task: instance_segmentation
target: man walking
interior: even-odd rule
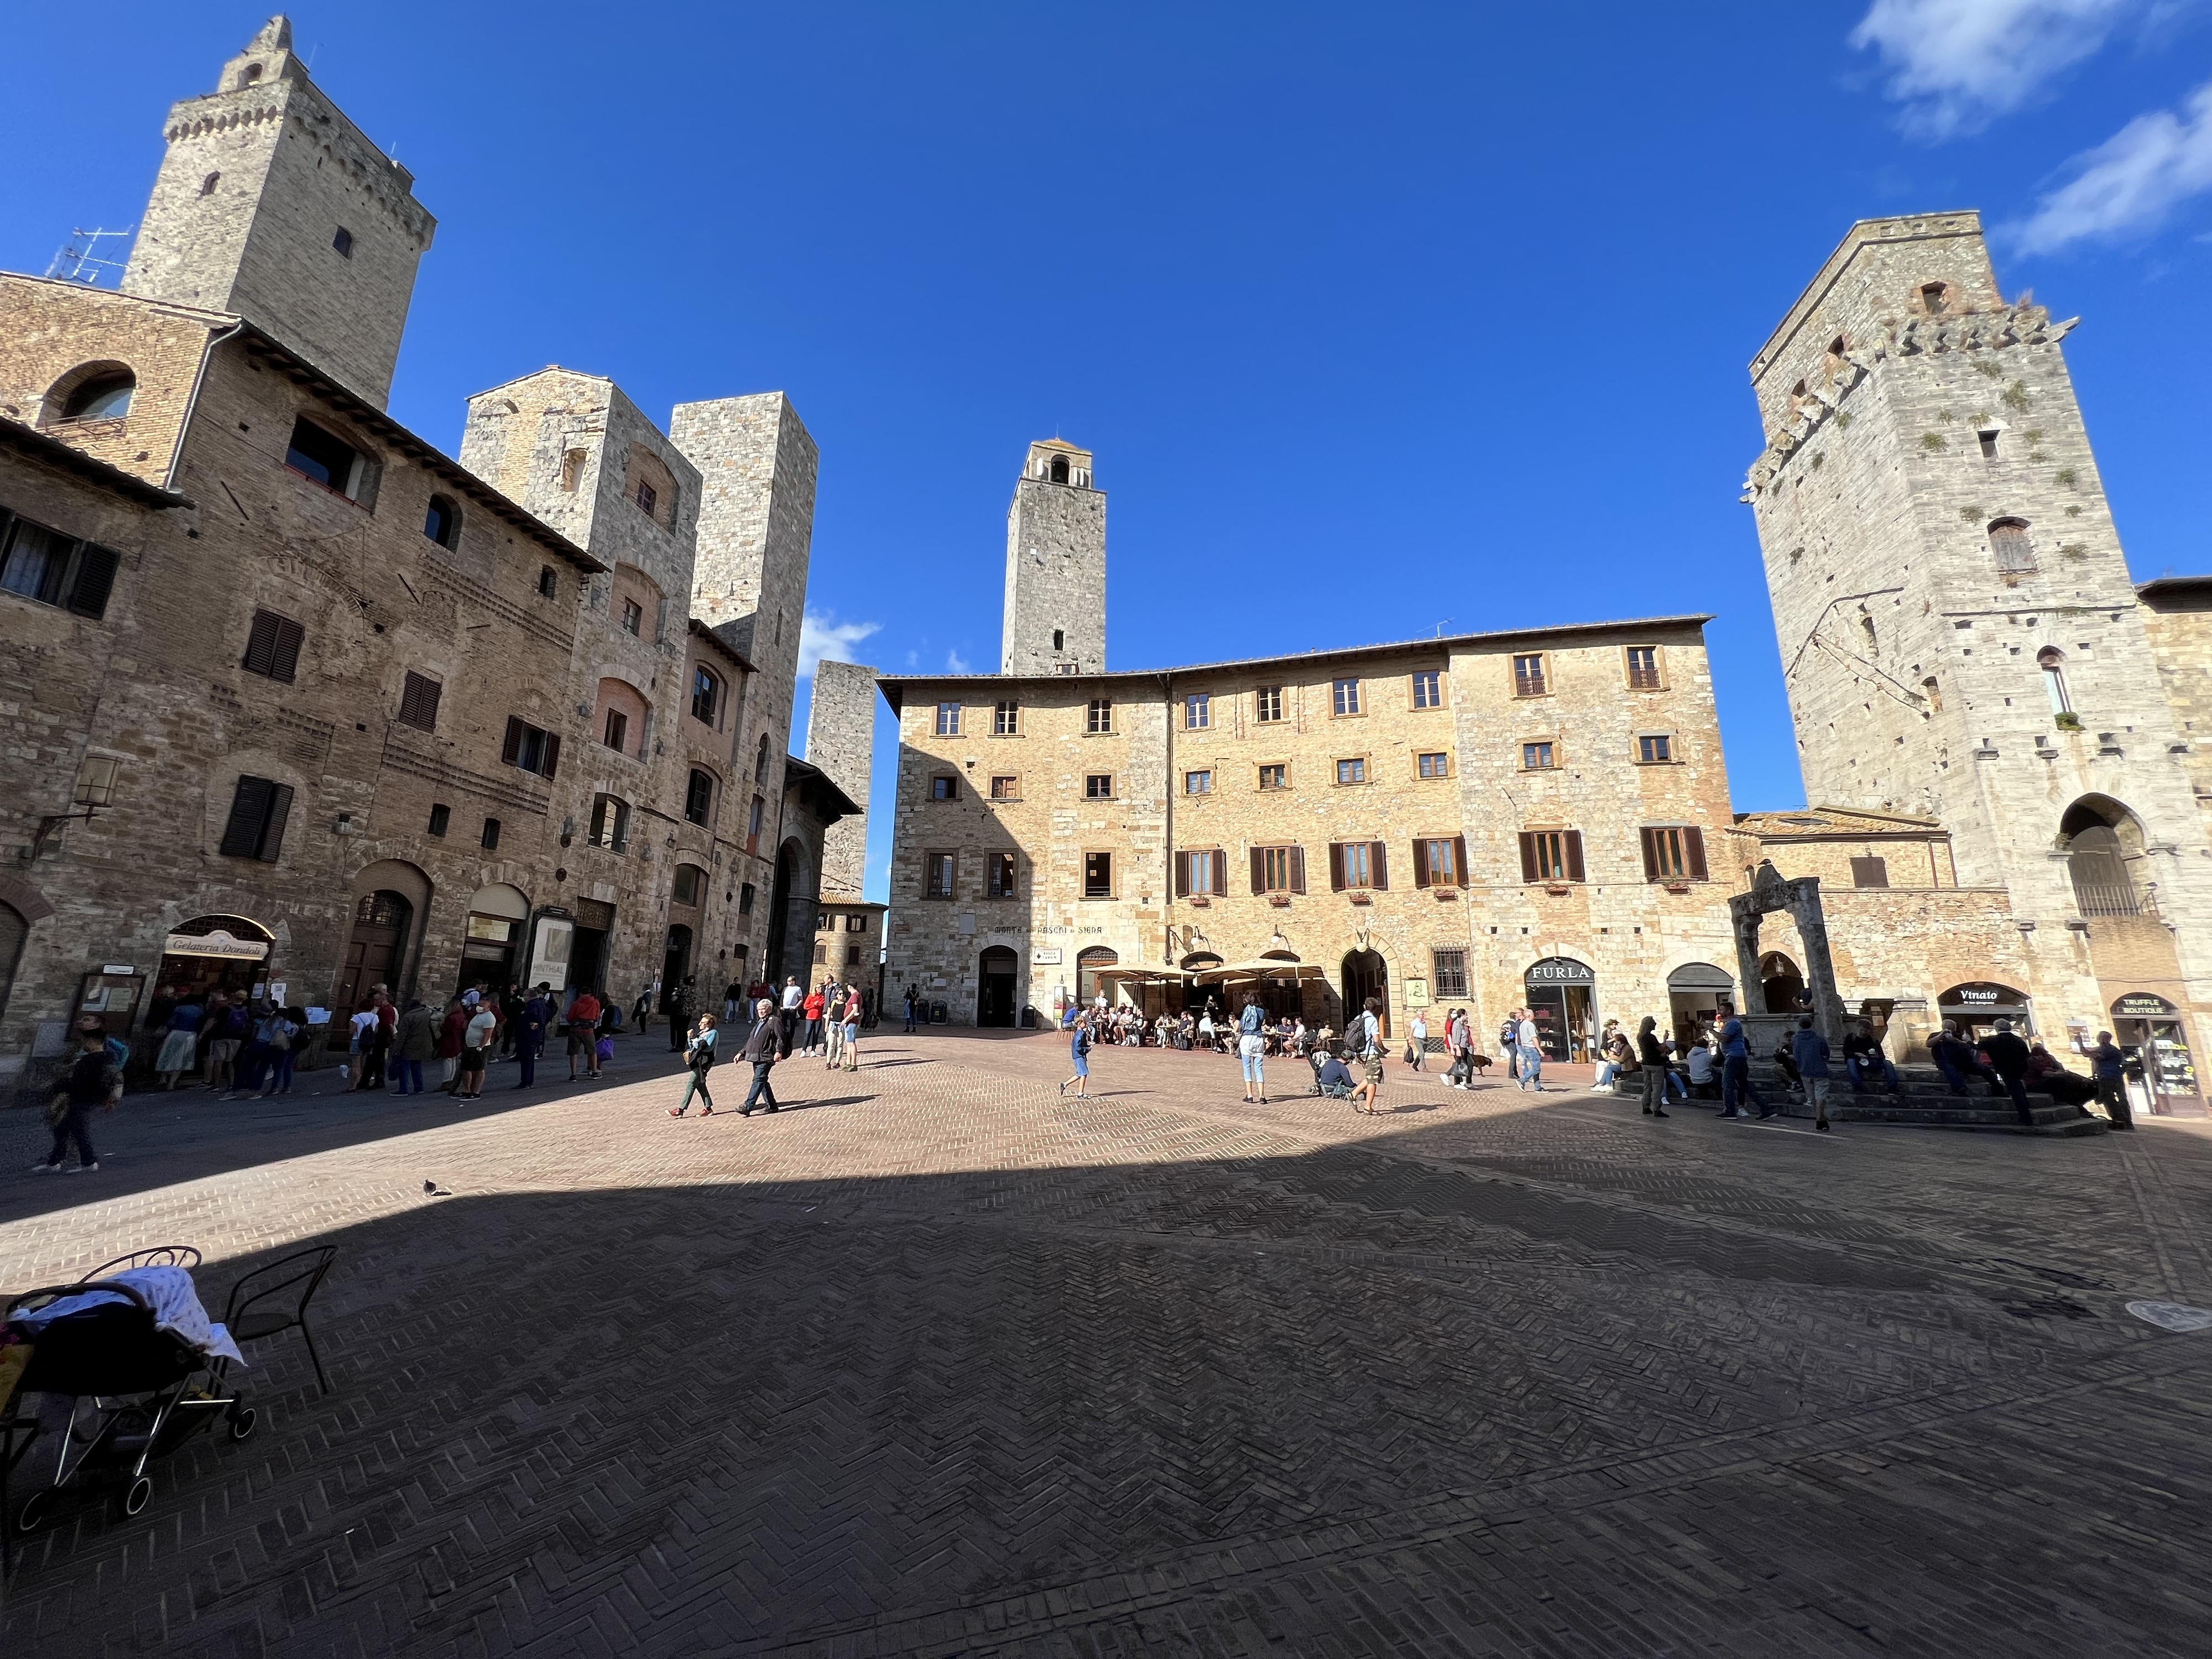
[[[1515,1030],[1515,1043],[1518,1064],[1519,1086],[1525,1090],[1542,1092],[1541,1069],[1543,1058],[1538,1030],[1531,1010],[1524,1007],[1517,1011],[1518,1019]]]
[[[904,1032],[912,1033],[916,1030],[917,988],[910,984],[904,992]]]
[[[1384,1072],[1384,1059],[1380,1034],[1379,1000],[1372,997],[1366,999],[1361,1012],[1352,1019],[1347,1032],[1347,1047],[1362,1060],[1363,1076],[1352,1097],[1356,1109],[1367,1115],[1379,1115],[1378,1098]]]
[[[785,1049],[786,1039],[775,1018],[775,1003],[765,996],[755,1006],[756,1022],[743,1047],[742,1056],[752,1066],[752,1081],[739,1115],[749,1117],[758,1104],[771,1115],[779,1109],[769,1080],[771,1069]]]
[[[2097,1045],[2089,1053],[2099,1102],[2105,1106],[2114,1129],[2132,1131],[2131,1107],[2126,1091],[2124,1053],[2114,1043],[2112,1032],[2101,1030],[2097,1035]]]
[[[793,1050],[805,994],[795,975],[787,978],[778,1013],[779,1027],[779,1056],[788,1059]]]
[[[1775,1115],[1778,1109],[1769,1104],[1751,1081],[1749,1074],[1749,1051],[1741,1020],[1731,1009],[1720,1033],[1723,1062],[1723,1110],[1717,1115],[1723,1118],[1738,1118],[1747,1115],[1741,1108],[1746,1098],[1759,1108],[1758,1116],[1762,1121]]]
[[[535,1062],[544,1044],[552,1017],[550,983],[541,981],[522,1004],[515,1025],[515,1054],[519,1068],[519,1079],[514,1088],[526,1088],[533,1085]]]
[[[2033,1055],[2028,1045],[2013,1032],[2009,1018],[1998,1018],[1991,1035],[1977,1044],[1978,1052],[1983,1054],[2004,1085],[2014,1107],[2019,1122],[2025,1127],[2033,1125],[2033,1113],[2023,1083]]]
[[[1816,1115],[1815,1130],[1826,1133],[1830,1127],[1825,1110],[1830,1079],[1829,1062],[1831,1055],[1830,1044],[1814,1027],[1812,1015],[1801,1016],[1797,1029],[1791,1040],[1791,1052],[1808,1102],[1814,1106]]]
[[[44,1160],[29,1167],[33,1172],[96,1172],[100,1167],[88,1133],[89,1119],[96,1107],[112,1112],[123,1094],[123,1076],[106,1045],[105,1029],[97,1018],[82,1018],[76,1025],[77,1054],[52,1100],[48,1115],[54,1132],[51,1149]],[[74,1169],[64,1170],[63,1160],[72,1140],[80,1160]]]
[[[597,1027],[602,1009],[599,1000],[588,988],[580,989],[567,1012],[567,1050],[571,1083],[578,1080],[578,1060],[583,1060],[589,1079],[600,1075],[597,1053]]]

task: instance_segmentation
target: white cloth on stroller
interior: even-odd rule
[[[241,1364],[247,1364],[225,1326],[211,1321],[198,1297],[189,1271],[180,1267],[161,1266],[127,1269],[109,1276],[109,1282],[131,1285],[151,1304],[156,1328],[174,1335],[200,1353],[226,1358]],[[36,1333],[58,1318],[98,1305],[128,1300],[118,1291],[93,1289],[61,1297],[38,1310],[17,1315],[14,1321]]]

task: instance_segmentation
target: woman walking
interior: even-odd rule
[[[1071,1034],[1070,1050],[1073,1068],[1073,1074],[1059,1085],[1059,1092],[1064,1097],[1071,1084],[1077,1085],[1077,1098],[1088,1098],[1087,1087],[1088,1068],[1087,1056],[1091,1045],[1089,1027],[1079,1010],[1071,1010],[1067,1018],[1067,1024]]]
[[[858,1072],[858,1043],[866,1013],[866,1000],[860,988],[855,985],[848,990],[844,1012],[841,1048],[842,1069],[848,1072]]]
[[[169,1011],[165,1036],[157,1057],[155,1070],[162,1078],[165,1089],[174,1091],[180,1075],[193,1065],[200,1029],[206,1011],[197,998],[188,994],[181,996]]]
[[[683,1099],[678,1107],[670,1109],[670,1116],[684,1117],[695,1094],[703,1102],[702,1116],[714,1115],[714,1109],[707,1085],[707,1077],[716,1060],[717,1019],[712,1013],[702,1013],[696,1022],[685,1052],[689,1077]]]
[[[1238,1023],[1238,1047],[1244,1081],[1244,1100],[1249,1103],[1267,1103],[1264,1090],[1263,1061],[1266,1042],[1265,1031],[1266,1016],[1255,994],[1247,992]],[[1255,1090],[1259,1092],[1256,1103],[1253,1100]]]

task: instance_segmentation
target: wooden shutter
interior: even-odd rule
[[[1266,892],[1265,849],[1255,846],[1250,850],[1250,872],[1251,890],[1255,896]]]
[[[1176,897],[1187,897],[1189,894],[1189,854],[1184,851],[1178,851],[1174,854],[1174,891]]]
[[[108,549],[88,543],[83,545],[66,605],[72,613],[96,620],[103,617],[120,560],[119,555]]]
[[[1416,837],[1412,842],[1413,875],[1417,888],[1427,888],[1431,884],[1431,877],[1427,860],[1425,841]]]
[[[270,788],[266,819],[260,835],[258,855],[262,862],[277,862],[295,792],[289,785],[273,784]]]
[[[1569,880],[1580,883],[1586,879],[1582,831],[1569,829],[1563,836],[1567,877]]]
[[[290,684],[295,679],[298,659],[304,638],[304,626],[292,619],[278,617],[273,642],[272,664],[270,672],[272,678]]]
[[[273,613],[258,610],[253,615],[247,645],[241,665],[246,671],[265,676],[272,676],[277,627],[281,619]]]
[[[1291,890],[1296,894],[1304,894],[1306,890],[1304,864],[1303,848],[1296,846],[1288,848],[1290,870]]]
[[[1648,827],[1639,830],[1645,878],[1647,882],[1659,879],[1660,864],[1656,840],[1656,831]]]
[[[1690,877],[1692,880],[1703,881],[1708,879],[1708,869],[1701,830],[1692,825],[1682,830]]]
[[[1388,890],[1386,843],[1376,841],[1370,844],[1370,872],[1373,885],[1376,890]]]
[[[518,717],[510,716],[507,721],[501,757],[502,763],[511,765],[518,763],[522,743],[524,725]]]
[[[398,717],[401,721],[427,732],[434,730],[442,688],[440,683],[410,671],[405,673]]]
[[[242,775],[236,783],[232,807],[218,848],[222,856],[256,857],[258,853],[271,793],[276,787],[270,780]]]
[[[556,775],[561,749],[561,738],[558,734],[549,732],[545,736],[544,753],[543,775],[550,781]]]
[[[1213,853],[1210,866],[1212,880],[1211,890],[1213,896],[1226,896],[1225,853],[1221,849],[1216,848]]]
[[[1329,846],[1329,878],[1331,891],[1342,891],[1346,886],[1344,849],[1342,844],[1332,842]]]
[[[1534,833],[1523,831],[1518,836],[1522,880],[1524,884],[1534,884],[1537,879],[1537,852]]]
[[[1455,883],[1462,887],[1469,885],[1469,875],[1465,836],[1454,836],[1453,841],[1455,861]]]

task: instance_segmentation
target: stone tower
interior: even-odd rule
[[[2086,1017],[2103,1005],[2094,982],[2206,986],[2212,971],[2212,859],[2183,762],[2193,742],[2167,698],[2059,343],[2075,325],[2000,293],[1976,214],[1960,212],[1859,222],[1852,228],[1749,366],[1767,444],[1746,480],[1760,540],[1809,802],[1933,815],[1949,827],[1961,885],[2007,889],[2051,1000]],[[2084,832],[2127,869],[2124,878],[2075,855]]]
[[[379,408],[386,404],[421,256],[431,244],[436,221],[411,197],[412,174],[380,151],[313,83],[292,52],[289,21],[276,16],[223,69],[216,92],[175,104],[164,127],[168,146],[120,285],[125,293],[243,315]]]
[[[817,663],[813,675],[805,758],[825,772],[862,810],[860,816],[841,819],[826,831],[821,890],[824,896],[857,897],[862,891],[866,867],[869,791],[877,702],[877,671],[871,667],[826,659]]]
[[[1105,669],[1106,581],[1106,496],[1093,485],[1091,453],[1055,439],[1033,443],[1009,509],[1001,673],[1101,672]]]

